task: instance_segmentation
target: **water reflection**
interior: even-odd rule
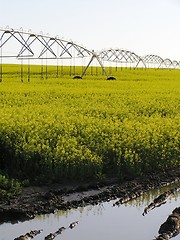
[[[158,229],[175,207],[179,206],[179,200],[180,194],[176,193],[175,198],[170,198],[167,203],[159,208],[153,210],[144,217],[142,215],[144,208],[155,198],[163,192],[180,185],[178,183],[159,189],[155,189],[146,193],[135,200],[122,205],[119,207],[112,207],[115,201],[108,202],[99,204],[95,206],[90,205],[86,207],[80,207],[77,209],[73,209],[65,211],[59,211],[54,214],[42,215],[38,216],[34,219],[26,222],[14,224],[7,223],[0,225],[0,240],[10,240],[34,229],[43,229],[43,233],[33,238],[36,240],[43,240],[50,232],[54,232],[63,226],[67,228],[70,223],[78,220],[79,222],[78,226],[71,230],[69,228],[55,239],[70,240],[93,240],[91,239],[100,240],[98,239],[109,240],[110,237],[114,240],[118,239],[127,240],[151,240],[158,235]],[[179,239],[179,236],[172,239],[175,240]]]

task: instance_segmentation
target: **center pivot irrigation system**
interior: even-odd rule
[[[30,78],[30,68],[31,64],[37,64],[41,63],[42,67],[42,75],[43,73],[43,65],[46,64],[46,76],[47,74],[47,65],[56,65],[56,75],[58,76],[60,66],[62,72],[63,66],[69,66],[70,75],[74,75],[73,78],[82,78],[91,64],[96,60],[96,66],[100,65],[102,72],[106,75],[107,79],[116,79],[107,73],[106,67],[110,67],[110,65],[117,68],[122,67],[139,68],[137,67],[150,68],[163,68],[180,69],[180,62],[176,61],[172,61],[169,59],[163,59],[159,56],[155,55],[147,55],[143,57],[139,56],[133,52],[120,49],[108,49],[96,52],[79,45],[71,40],[69,41],[57,36],[53,37],[48,34],[38,33],[32,33],[31,30],[25,32],[22,28],[19,30],[15,30],[6,26],[6,28],[0,28],[0,81],[2,81],[3,71],[3,64],[9,62],[14,63],[18,61],[21,66],[21,77],[23,80],[23,66],[25,62],[28,66],[28,81]],[[82,70],[81,74],[77,75],[75,70],[75,66],[82,66]],[[73,73],[72,67],[74,69]]]

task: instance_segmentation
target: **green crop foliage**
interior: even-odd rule
[[[49,70],[48,79],[42,80],[38,74],[40,66],[31,66],[31,79],[29,83],[26,78],[22,84],[18,70],[21,66],[3,65],[3,80],[0,84],[0,148],[1,154],[0,169],[11,177],[22,179],[27,179],[33,182],[60,181],[64,179],[89,179],[101,177],[108,175],[118,176],[122,180],[142,175],[152,171],[159,171],[180,166],[179,150],[180,142],[180,70],[168,70],[140,69],[136,70],[124,69],[112,69],[112,75],[116,77],[117,81],[107,81],[104,75],[90,76],[88,72],[83,80],[76,80],[67,75],[56,78],[55,67],[48,65]],[[68,74],[68,69],[64,66],[64,70]]]
[[[0,198],[1,200],[6,198],[7,200],[8,198],[21,193],[22,189],[22,185],[21,184],[18,180],[14,179],[9,179],[8,176],[5,175],[0,173]]]

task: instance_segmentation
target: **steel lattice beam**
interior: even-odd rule
[[[178,61],[174,60],[172,63],[172,64],[175,69],[180,67],[180,63]]]
[[[146,69],[146,64],[154,64],[158,68],[164,66],[167,68],[180,68],[180,62],[176,61],[172,61],[169,59],[164,59],[159,56],[155,55],[147,55],[142,57],[133,52],[127,50],[121,49],[110,49],[104,50],[97,52],[91,51],[84,47],[79,45],[72,41],[68,41],[58,37],[58,36],[53,37],[46,34],[40,33],[33,33],[30,31],[23,31],[23,29],[17,30],[7,27],[9,28],[0,29],[0,82],[2,79],[2,58],[14,58],[23,60],[24,59],[64,59],[81,58],[90,57],[90,60],[82,74],[81,78],[82,77],[93,60],[96,59],[102,68],[104,73],[108,78],[108,75],[102,63],[102,61],[112,62],[117,63],[122,63],[135,64],[135,69],[141,62]],[[6,52],[5,50],[10,42],[15,49],[13,53]]]
[[[127,50],[121,49],[106,49],[108,50],[103,50],[98,53],[98,56],[101,60],[106,61],[120,63],[132,63],[136,64],[136,68],[141,61],[145,67],[147,67],[146,66],[142,58],[133,52]]]
[[[159,66],[163,63],[163,59],[159,56],[155,55],[147,55],[143,57],[142,58],[145,63],[158,64],[159,64]]]
[[[99,63],[105,74],[108,78],[108,75],[102,63],[97,54],[93,51],[91,51],[84,47],[77,44],[72,41],[65,40],[58,37],[54,37],[47,35],[23,31],[22,29],[18,30],[15,30],[11,28],[4,29],[0,29],[0,57],[1,61],[0,72],[0,81],[2,77],[2,70],[1,72],[2,64],[2,58],[11,58],[13,57],[20,60],[26,59],[30,60],[45,59],[70,59],[90,57],[90,61],[83,72],[81,76],[76,76],[81,78],[84,76],[87,69],[93,60],[96,59],[98,63]],[[7,53],[4,49],[6,49],[9,43],[13,43],[11,46],[15,52],[12,54]],[[23,69],[21,74],[23,76]]]
[[[2,49],[12,40],[19,44],[20,48],[20,50],[15,49],[17,50],[16,54],[12,55],[7,55],[9,54],[4,55],[2,54],[1,58],[6,57],[12,57],[29,59],[39,59],[43,58],[50,59],[72,58],[74,57],[78,58],[83,57],[88,57],[92,56],[92,51],[89,50],[77,44],[72,41],[68,41],[60,38],[56,36],[57,37],[52,37],[48,35],[39,34],[11,29],[0,29],[0,49]],[[38,49],[37,51],[35,44],[39,44],[40,46],[40,50]]]

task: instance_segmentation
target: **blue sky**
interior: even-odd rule
[[[26,30],[30,29],[34,32],[39,32],[48,33],[53,36],[58,35],[63,37],[68,40],[71,39],[79,44],[81,44],[91,50],[100,50],[106,48],[118,48],[130,50],[142,56],[148,54],[155,54],[162,57],[180,61],[180,0],[88,0],[31,0],[27,1],[23,0],[7,0],[1,2],[0,27],[4,27],[8,26],[15,29],[20,29],[21,27]]]

